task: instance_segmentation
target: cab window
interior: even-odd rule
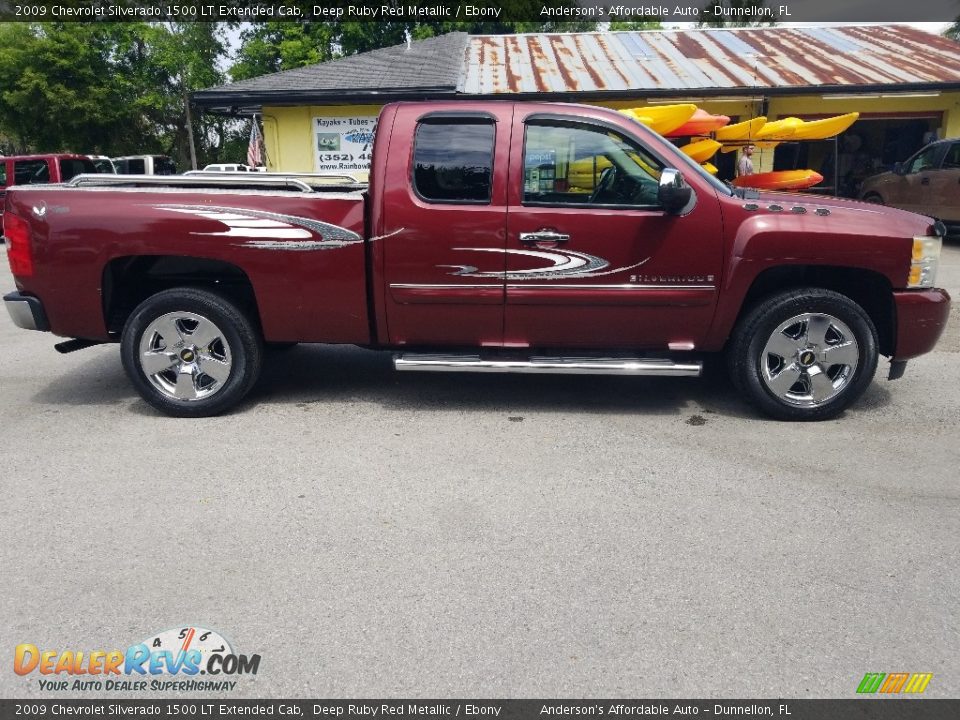
[[[935,168],[937,157],[941,150],[940,146],[935,145],[925,149],[909,161],[905,169],[905,174],[911,174]]]
[[[14,162],[14,184],[18,185],[29,184],[45,183],[49,182],[50,178],[49,166],[47,160],[22,160]]]
[[[614,131],[589,125],[543,122],[528,123],[525,134],[523,191],[524,205],[582,205],[645,208],[657,207],[660,175],[664,166],[637,143]]]
[[[956,169],[960,168],[960,142],[951,145],[950,149],[949,149],[943,162],[943,169]]]
[[[65,182],[80,174],[97,172],[97,168],[93,161],[82,159],[60,159],[61,182]]]
[[[6,184],[7,175],[6,164],[1,158],[0,161],[0,187],[4,187]]]
[[[490,204],[495,131],[494,122],[485,118],[455,119],[428,119],[419,124],[415,135],[413,186],[419,197],[428,202],[470,204]]]

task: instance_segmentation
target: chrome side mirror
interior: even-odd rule
[[[661,206],[668,214],[683,215],[692,210],[695,200],[695,196],[691,187],[686,184],[681,173],[677,170],[672,168],[665,168],[661,173],[658,191],[658,200]]]

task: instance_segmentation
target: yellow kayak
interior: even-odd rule
[[[798,118],[792,117],[788,117],[783,119],[771,122],[766,122],[763,127],[758,130],[754,138],[759,141],[766,140],[790,140],[794,139],[794,135],[800,127],[804,125],[804,121]]]
[[[741,122],[718,129],[715,133],[715,139],[722,142],[727,141],[740,141],[755,138],[760,129],[766,124],[766,117],[760,116],[747,121]]]
[[[790,139],[795,140],[819,140],[831,138],[847,130],[859,117],[859,112],[852,112],[846,114],[817,120],[804,122],[801,126],[797,127]]]
[[[685,154],[698,163],[704,163],[716,154],[717,150],[721,148],[721,143],[715,141],[710,139],[700,139],[687,144],[678,148]]]
[[[673,105],[647,106],[620,110],[620,112],[642,123],[662,135],[672,131],[686,123],[697,110],[696,104],[671,104]]]
[[[705,162],[700,164],[706,171],[712,175],[716,175],[718,172],[718,168],[710,163],[709,162]]]

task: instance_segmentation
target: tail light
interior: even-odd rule
[[[8,259],[11,271],[14,276],[27,277],[32,276],[34,271],[32,252],[30,241],[30,227],[28,221],[8,211],[3,216],[3,233],[8,244]]]

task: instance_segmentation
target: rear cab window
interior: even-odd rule
[[[172,175],[176,174],[176,168],[174,163],[169,157],[163,156],[154,156],[154,174],[159,175]]]
[[[14,180],[13,184],[17,185],[32,184],[41,184],[50,182],[50,170],[48,160],[37,159],[35,160],[19,160],[14,162]]]
[[[97,173],[98,171],[94,162],[88,159],[74,158],[59,160],[61,182],[66,182],[76,176],[85,173]]]
[[[477,204],[489,204],[491,200],[495,135],[495,125],[492,118],[481,117],[451,118],[440,116],[436,118],[423,118],[418,125],[415,137],[412,188],[422,200],[432,203]]]

